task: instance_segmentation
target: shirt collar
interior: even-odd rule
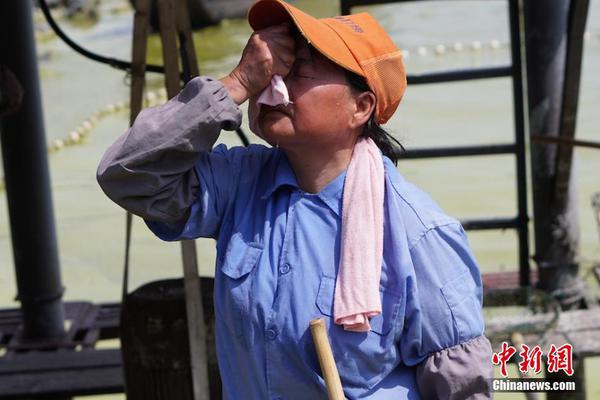
[[[272,174],[273,176],[266,185],[260,198],[265,199],[269,197],[282,186],[289,186],[300,189],[293,171],[284,153],[279,150],[275,150],[279,153],[274,161]],[[335,178],[324,187],[319,193],[313,195],[322,200],[338,217],[341,214],[343,189],[346,173],[345,169]]]
[[[277,155],[274,159],[272,166],[272,177],[268,180],[262,195],[261,198],[265,199],[271,196],[280,186],[293,186],[291,187],[299,188],[295,175],[284,153],[276,148]]]
[[[342,198],[344,185],[346,174],[346,170],[344,170],[335,178],[330,182],[318,193],[316,195],[339,217],[341,213],[342,207]]]

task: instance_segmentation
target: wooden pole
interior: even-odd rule
[[[511,340],[514,346],[519,350],[521,350],[524,343],[524,339],[521,333],[515,331],[511,336]],[[539,400],[538,393],[532,392],[523,392],[527,400]],[[526,372],[519,371],[519,376],[523,379],[527,379],[532,377]]]
[[[183,240],[181,244],[184,278],[185,312],[186,312],[188,347],[177,343],[174,357],[166,357],[171,354],[156,355],[156,362],[146,366],[142,360],[148,357],[144,351],[153,346],[152,340],[156,340],[164,345],[165,335],[155,338],[144,336],[144,321],[134,324],[123,324],[122,330],[127,333],[122,342],[128,346],[123,346],[126,376],[131,386],[126,394],[133,398],[188,398],[189,394],[193,400],[206,400],[210,398],[207,344],[207,337],[200,279],[198,272],[195,242],[191,240]],[[169,100],[177,95],[181,88],[181,76],[179,71],[177,38],[179,34],[182,62],[188,78],[199,74],[194,49],[186,1],[180,0],[158,0],[159,20],[165,70],[165,84]],[[147,43],[149,6],[147,0],[137,0],[134,27],[134,36],[131,96],[131,110],[130,123],[133,123],[142,106],[142,101]],[[132,310],[133,296],[127,295],[128,257],[127,245],[124,279],[123,305],[130,304],[123,311],[123,315]],[[145,387],[144,382],[159,384],[165,388],[179,386],[177,395],[162,391],[155,393]],[[191,373],[191,389],[186,378],[187,369],[180,367],[189,361]],[[167,365],[171,372],[157,373],[153,370],[158,365]],[[179,315],[165,316],[166,321],[175,321],[172,326],[180,322]],[[158,311],[156,321],[166,312],[158,307],[161,303],[157,302],[155,306]],[[131,224],[131,214],[127,214],[128,236]],[[180,351],[188,350],[189,357],[182,358]],[[142,295],[139,304],[145,304],[147,297]],[[212,397],[220,399],[220,393]],[[141,331],[135,328],[142,327]]]
[[[326,385],[329,400],[344,400],[345,398],[339,374],[335,362],[332,351],[326,331],[325,323],[323,318],[311,320],[310,327],[318,358]]]
[[[194,398],[196,400],[210,399],[206,337],[206,332],[197,263],[195,240],[183,240],[181,244],[187,317]],[[197,73],[197,66],[190,29],[189,16],[183,8],[188,6],[186,2],[171,0],[159,0],[159,19],[165,69],[165,82],[169,99],[177,95],[181,88],[181,82],[178,61],[177,40],[178,32],[186,42],[181,44],[185,62],[183,66],[191,72]]]

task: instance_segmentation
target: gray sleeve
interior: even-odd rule
[[[493,377],[492,352],[490,341],[482,335],[463,343],[432,354],[420,364],[418,365],[416,375],[417,382],[422,398],[427,399],[492,399],[491,381]]]
[[[178,95],[163,105],[143,110],[138,116],[131,128],[106,150],[97,169],[97,181],[106,195],[122,207],[145,219],[169,223],[175,223],[185,218],[199,188],[199,182],[194,170],[194,166],[201,152],[209,152],[222,129],[233,130],[241,125],[241,111],[229,96],[227,91],[219,81],[206,77],[197,77],[190,81]]]

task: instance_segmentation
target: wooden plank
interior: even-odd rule
[[[555,344],[557,347],[565,343],[573,345],[574,352],[579,357],[595,357],[600,355],[600,330],[590,330],[585,331],[565,333],[554,331],[548,333],[544,335],[534,334],[523,335],[524,343],[531,347],[540,345],[543,351],[546,352],[551,344]],[[499,351],[503,341],[493,341],[492,344],[494,351]]]
[[[491,318],[486,321],[486,334],[497,348],[503,341],[509,341],[513,332],[522,332],[525,343],[532,345],[554,344],[559,346],[565,343],[573,344],[574,352],[583,357],[600,355],[600,310],[596,309],[580,310],[561,312],[553,325],[555,315],[550,313],[527,316],[515,316]]]
[[[65,307],[65,316],[71,323],[68,335],[60,340],[31,342],[20,342],[19,333],[22,328],[21,313],[20,309],[8,309],[0,310],[0,347],[6,347],[9,351],[22,350],[39,350],[51,347],[58,348],[73,348],[80,344],[84,346],[91,347],[100,339],[114,338],[118,336],[120,305],[116,303],[109,303],[97,305],[90,302],[66,302]]]
[[[29,398],[47,398],[51,396],[63,397],[80,396],[95,394],[103,394],[122,393],[124,389],[122,371],[120,367],[84,369],[62,371],[55,371],[37,374],[26,373],[3,376],[0,382],[0,399],[7,400]]]
[[[43,372],[47,372],[61,370],[95,368],[120,367],[122,363],[120,349],[105,349],[101,350],[65,351],[41,352],[13,353],[0,359],[0,377],[4,377],[13,374]]]
[[[505,288],[514,288],[519,287],[519,271],[515,271],[495,272],[482,274],[482,279],[484,290],[488,289]],[[534,285],[538,279],[538,274],[536,269],[530,271],[530,282]]]

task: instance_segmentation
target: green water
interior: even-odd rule
[[[49,159],[61,264],[66,300],[115,301],[120,295],[124,240],[124,212],[104,196],[95,181],[95,170],[102,153],[127,127],[128,113],[122,110],[102,119],[82,145],[70,147],[51,155]],[[410,73],[457,68],[508,64],[509,52],[505,45],[509,38],[506,1],[456,1],[451,3],[437,2],[413,3],[372,7],[367,10],[378,18],[400,47],[411,51],[405,65]],[[407,148],[509,142],[513,134],[511,81],[503,79],[409,87],[398,111],[387,127]],[[65,136],[91,114],[109,104],[128,99],[125,73],[83,58],[51,36],[38,42],[45,122],[48,142]],[[427,191],[449,214],[462,218],[515,215],[516,205],[513,156],[495,156],[401,162],[399,169],[403,175]],[[76,41],[99,53],[126,59],[130,58],[132,14],[124,0],[103,0],[101,16],[95,23],[61,23]],[[579,139],[598,140],[600,95],[600,35],[600,2],[591,2],[587,28],[592,34],[585,47],[577,129]],[[156,279],[181,275],[180,245],[159,242],[138,219],[133,228],[131,287]],[[574,153],[581,233],[581,256],[584,269],[600,258],[600,241],[589,204],[591,195],[600,190],[600,151],[577,148]],[[235,20],[194,34],[202,73],[219,77],[233,68],[250,33],[245,21]],[[515,270],[517,265],[515,232],[469,232],[469,239],[483,271]],[[12,253],[7,211],[0,213],[0,307],[17,307]],[[215,251],[213,241],[201,239],[198,243],[199,264],[203,275],[213,275]],[[333,15],[339,7],[335,1],[300,0],[295,5],[317,16]],[[474,40],[484,44],[482,51],[448,51],[442,55],[430,54],[434,45],[460,42],[469,47]],[[600,398],[600,385],[591,379],[600,369],[598,358],[587,360],[588,398]],[[160,44],[154,36],[149,43],[149,61],[160,63]],[[233,134],[224,132],[220,141],[233,145],[240,144]],[[161,86],[161,76],[149,74],[149,87]],[[430,55],[418,56],[418,46],[426,46]],[[0,209],[6,210],[6,198],[0,195]],[[496,50],[488,46],[494,39],[501,44]],[[517,398],[510,394],[496,398]]]

